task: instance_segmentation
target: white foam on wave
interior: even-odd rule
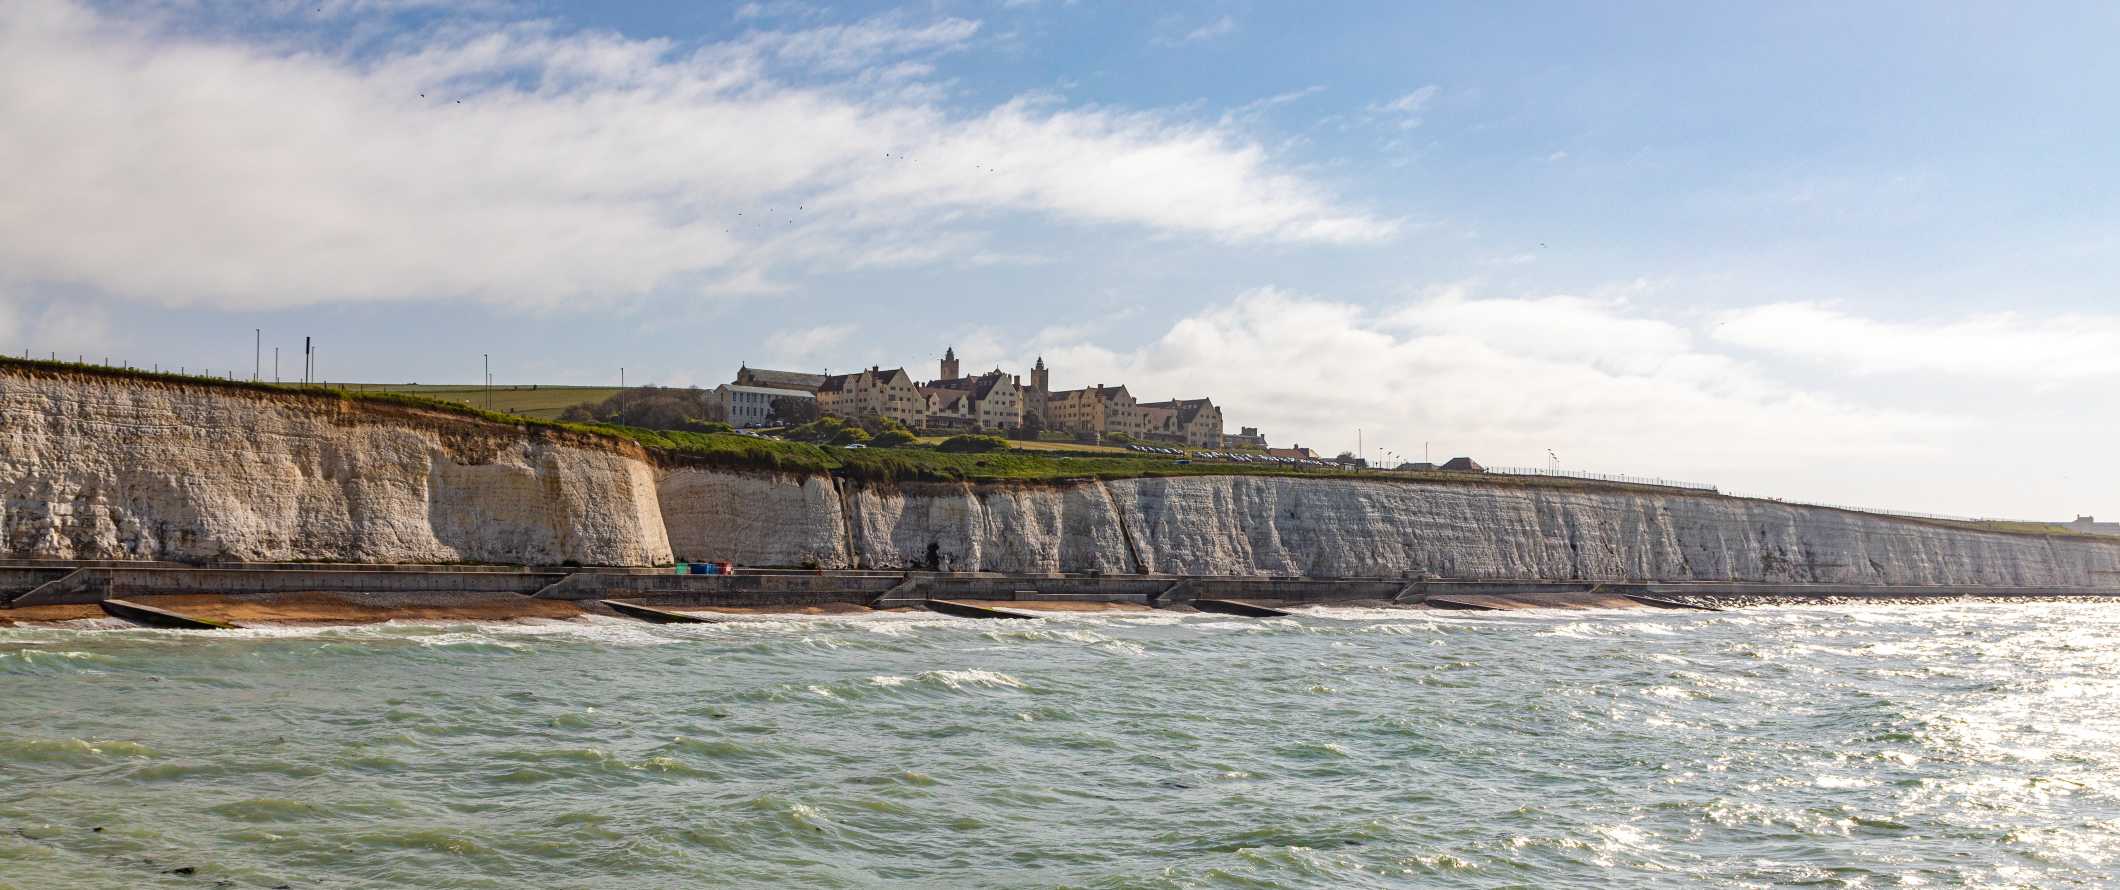
[[[937,682],[954,691],[970,687],[1028,689],[1028,685],[1016,678],[1000,671],[976,670],[942,670],[921,672],[915,679]]]

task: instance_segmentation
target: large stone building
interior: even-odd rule
[[[928,401],[903,368],[886,370],[872,367],[859,373],[823,376],[817,391],[820,412],[850,418],[878,416],[917,428],[925,424]]]
[[[1224,435],[1224,447],[1231,448],[1254,449],[1266,449],[1268,445],[1266,438],[1257,427],[1242,427],[1239,433]]]
[[[812,401],[816,396],[812,391],[731,384],[722,384],[714,392],[728,423],[737,428],[765,426],[773,415],[773,404],[777,399],[787,398]]]
[[[1116,434],[1206,448],[1222,447],[1238,437],[1224,436],[1222,410],[1205,397],[1139,405],[1126,387],[1097,385],[1074,390],[1052,391],[1049,369],[1041,356],[1036,360],[1026,380],[998,369],[967,377],[952,346],[940,360],[937,379],[918,384],[903,369],[881,370],[878,366],[850,374],[831,375],[741,367],[730,390],[739,394],[743,388],[814,393],[820,412],[846,417],[882,416],[918,429],[975,429],[1007,432],[1025,426],[1027,418],[1035,417],[1037,427],[1083,435],[1107,436]],[[731,412],[731,423],[750,419],[748,411]],[[1260,447],[1265,443],[1252,427],[1245,432]]]
[[[2065,524],[2070,530],[2088,534],[2111,535],[2120,536],[2120,523],[2110,522],[2099,523],[2093,516],[2078,516],[2073,522]]]
[[[1124,385],[1109,387],[1098,384],[1092,387],[1050,393],[1047,398],[1048,414],[1046,420],[1052,427],[1076,433],[1094,433],[1102,435],[1122,434],[1138,438],[1146,435],[1148,423],[1147,412],[1141,409]]]
[[[998,369],[973,377],[956,376],[957,362],[952,354],[946,354],[941,367],[944,376],[919,387],[927,401],[932,426],[949,427],[967,427],[988,430],[1013,430],[1023,425],[1025,399],[1019,379]]]
[[[1144,403],[1140,407],[1144,410],[1147,434],[1151,437],[1176,441],[1188,446],[1206,448],[1221,448],[1224,444],[1222,411],[1207,398],[1170,400],[1164,402]]]

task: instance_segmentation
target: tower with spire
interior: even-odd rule
[[[954,347],[949,347],[940,361],[940,369],[939,380],[954,380],[960,377],[960,371],[959,362],[954,353]]]

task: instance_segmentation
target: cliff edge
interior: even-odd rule
[[[2120,539],[2011,533],[1688,491],[1554,482],[1209,475],[1032,482],[887,481],[718,465],[613,437],[394,402],[9,362],[0,373],[0,558],[657,565],[679,559],[776,566],[898,568],[940,561],[957,570],[1060,572],[1820,583],[2120,589]]]

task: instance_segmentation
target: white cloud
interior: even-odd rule
[[[82,300],[60,300],[40,305],[14,299],[0,292],[0,350],[9,355],[36,358],[57,358],[69,361],[80,359],[96,362],[126,354],[125,339],[118,335],[107,311],[101,306]]]
[[[1440,87],[1433,85],[1425,85],[1388,102],[1376,106],[1374,110],[1408,114],[1418,114],[1440,93]]]
[[[839,263],[827,246],[863,242],[912,220],[975,233],[999,213],[1231,241],[1360,242],[1390,238],[1398,223],[1355,210],[1226,127],[1168,115],[1022,98],[970,112],[946,109],[903,83],[922,76],[921,57],[958,48],[978,27],[962,19],[908,25],[893,18],[793,33],[767,32],[681,54],[669,42],[565,31],[549,23],[460,24],[395,39],[380,57],[198,35],[195,29],[136,24],[58,0],[23,0],[0,9],[0,169],[10,176],[8,201],[0,202],[0,265],[19,278],[178,306],[283,307],[321,302],[461,297],[530,308],[603,304],[667,287],[770,281],[759,258],[809,256]],[[802,68],[802,86],[780,78],[784,68]],[[844,76],[816,84],[827,68]]]
[[[1427,107],[1441,92],[1441,87],[1434,85],[1425,85],[1388,101],[1372,104],[1366,108],[1372,120],[1382,118],[1401,130],[1409,130],[1419,127],[1423,121],[1422,114]]]
[[[1857,374],[1941,374],[2033,384],[2120,377],[2120,315],[2064,315],[2035,318],[2009,312],[1978,314],[1950,320],[1893,322],[1861,317],[1819,303],[1781,303],[1723,313],[1714,329],[1717,341],[1797,358]]]
[[[850,324],[836,324],[786,330],[768,337],[764,342],[768,361],[793,367],[806,367],[826,358],[854,334],[856,328]]]
[[[913,54],[961,49],[979,30],[979,22],[956,18],[948,18],[922,25],[908,26],[886,18],[841,25],[822,26],[798,32],[769,32],[753,36],[752,43],[770,51],[780,60],[791,64],[806,65],[827,72],[849,72],[883,59]]]
[[[1232,33],[1237,29],[1237,24],[1232,17],[1225,15],[1215,20],[1191,29],[1178,36],[1157,38],[1153,43],[1163,46],[1173,46],[1211,41]]]
[[[1273,289],[1260,289],[1176,323],[1158,339],[1134,351],[1113,351],[1081,340],[1038,342],[1061,387],[1123,383],[1141,400],[1210,395],[1223,405],[1230,426],[1259,425],[1277,442],[1296,441],[1331,452],[1354,445],[1356,427],[1366,428],[1368,442],[1417,455],[1422,441],[1436,441],[1446,457],[1465,452],[1487,462],[1537,462],[1547,448],[1561,450],[1574,465],[1611,472],[1707,476],[1710,483],[1751,465],[1823,458],[1880,459],[1924,452],[1951,420],[1873,408],[1780,382],[1743,361],[1711,351],[1686,327],[1632,313],[1624,302],[1563,296],[1531,299],[1470,299],[1448,292],[1383,312]]]

